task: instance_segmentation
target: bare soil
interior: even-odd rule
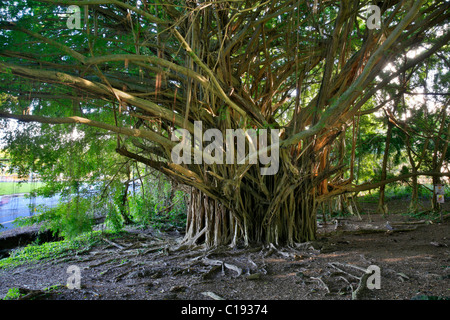
[[[227,247],[207,250],[201,246],[187,249],[179,245],[182,235],[176,232],[159,233],[153,230],[143,230],[131,229],[121,238],[105,241],[89,250],[70,257],[26,264],[12,269],[0,270],[0,297],[4,296],[10,288],[20,288],[26,298],[54,300],[212,300],[221,298],[231,300],[349,300],[360,285],[360,280],[369,266],[374,265],[381,269],[380,289],[364,289],[352,298],[372,300],[410,300],[420,296],[450,298],[450,222],[448,218],[443,222],[415,219],[399,214],[392,214],[386,218],[373,214],[363,215],[361,221],[355,216],[336,219],[318,227],[318,240],[292,247],[256,246],[231,248]],[[72,265],[79,267],[81,274],[81,289],[70,289],[66,286],[69,275],[66,270]],[[397,210],[405,209],[406,202],[399,201],[396,205]],[[387,220],[393,231],[386,227]]]

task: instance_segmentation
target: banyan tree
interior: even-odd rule
[[[399,0],[376,2],[355,0],[343,1],[269,1],[85,0],[16,1],[3,1],[0,10],[0,91],[24,103],[6,103],[0,110],[0,117],[56,125],[77,124],[80,131],[84,125],[112,133],[117,141],[117,153],[158,170],[178,182],[192,187],[187,217],[185,243],[204,243],[209,246],[261,243],[290,244],[314,239],[316,232],[316,211],[321,202],[339,194],[371,187],[354,185],[354,139],[350,156],[345,156],[341,138],[347,132],[356,132],[361,112],[373,112],[365,107],[375,93],[389,85],[403,72],[412,70],[448,45],[450,38],[448,27],[449,1]],[[263,169],[274,165],[276,170],[263,174]],[[387,63],[396,63],[396,70],[386,69]],[[405,54],[420,47],[415,56]],[[238,149],[243,140],[246,148]]]

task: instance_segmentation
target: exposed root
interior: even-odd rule
[[[367,287],[367,281],[370,275],[370,273],[364,273],[360,280],[359,284],[356,290],[352,292],[352,300],[357,300],[361,299],[363,294]]]
[[[25,288],[19,288],[19,293],[24,296],[21,296],[17,299],[20,300],[34,300],[44,296],[49,293],[42,290],[33,290]]]
[[[343,269],[346,268],[346,267],[356,269],[365,273],[366,271],[366,269],[356,266],[348,264],[345,264],[337,262],[332,262],[327,264],[341,272],[346,274],[353,278],[360,280],[359,279],[361,278]]]
[[[239,277],[242,273],[242,269],[238,267],[235,265],[227,263],[224,262],[219,260],[215,260],[209,259],[205,257],[205,258],[202,259],[202,262],[207,265],[222,266],[222,271],[224,266],[225,267],[236,272],[237,273],[236,277]]]
[[[225,300],[225,299],[212,292],[208,291],[209,292],[202,292],[203,295],[208,296],[215,300]]]
[[[311,277],[309,278],[315,280],[319,281],[320,284],[326,289],[328,293],[330,293],[330,289],[329,288],[326,284],[321,278],[322,277]]]
[[[113,246],[117,247],[117,248],[122,250],[126,248],[116,243],[105,238],[102,238],[102,240],[108,243]]]

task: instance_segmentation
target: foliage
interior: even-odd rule
[[[22,294],[20,292],[19,288],[10,288],[7,293],[4,297],[3,300],[16,300],[22,296]]]
[[[140,192],[137,192],[131,195],[129,201],[130,212],[136,224],[144,226],[150,226],[154,228],[163,230],[176,229],[184,229],[186,221],[186,195],[182,190],[172,191],[172,185],[165,179],[161,177],[155,181],[155,188],[149,188],[147,185],[141,186],[146,188]]]
[[[69,200],[63,198],[57,206],[53,208],[47,208],[42,205],[37,207],[37,214],[30,217],[19,218],[14,221],[14,224],[19,227],[29,225],[39,224],[42,230],[52,230],[53,234],[70,239],[84,232],[91,231],[93,224],[93,213],[91,209],[94,201],[80,197],[75,197]]]
[[[121,231],[126,224],[124,220],[122,210],[125,210],[135,224],[145,226],[150,226],[157,229],[167,230],[172,228],[184,229],[186,221],[186,194],[182,191],[173,191],[170,183],[163,177],[156,179],[149,176],[137,190],[128,190],[126,206],[119,204],[123,196],[123,184],[119,181],[112,181],[108,187],[109,191],[106,195],[97,191],[84,190],[77,195],[70,194],[61,198],[59,204],[53,208],[49,208],[44,205],[37,206],[37,214],[30,217],[18,218],[13,223],[18,226],[40,225],[41,230],[51,230],[54,234],[67,239],[71,239],[94,228],[96,218],[105,217],[105,227],[116,232]],[[146,190],[141,192],[140,188]]]
[[[134,196],[130,197],[130,209],[137,224],[146,226],[150,226],[156,229],[166,230],[175,229],[181,230],[184,229],[186,221],[186,207],[184,199],[186,195],[180,191],[176,191],[173,200],[174,203],[168,206],[164,206],[164,201],[154,201],[153,199],[143,198],[141,194],[137,194]]]

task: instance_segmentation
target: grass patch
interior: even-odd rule
[[[30,244],[22,248],[12,251],[9,257],[0,260],[0,268],[11,268],[19,266],[26,263],[33,263],[44,260],[55,258],[62,258],[68,256],[72,256],[81,252],[88,250],[93,247],[96,243],[100,241],[102,237],[110,237],[114,237],[114,233],[106,231],[95,231],[82,234],[70,240],[66,240],[51,242],[40,244]]]
[[[19,288],[10,288],[7,293],[2,300],[15,300],[19,299],[22,295],[20,292]]]
[[[3,195],[8,195],[20,193],[29,193],[36,189],[41,187],[45,185],[43,182],[35,182],[31,183],[25,182],[21,183],[15,182],[0,182],[0,196]]]

